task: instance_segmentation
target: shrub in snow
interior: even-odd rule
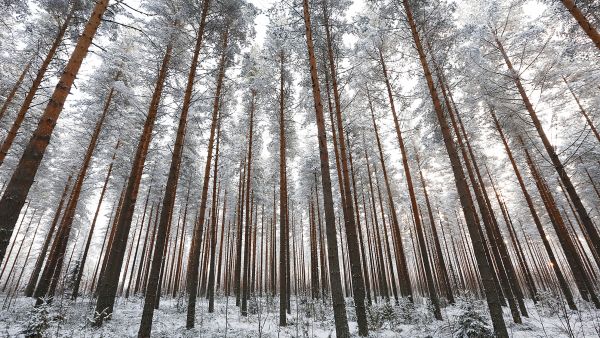
[[[328,317],[332,316],[332,312],[330,309],[330,305],[325,303],[322,300],[318,299],[313,301],[312,311],[313,313],[313,317],[317,320],[321,321],[326,319]]]
[[[247,309],[249,314],[256,315],[259,311],[259,306],[257,297],[253,296],[249,298],[248,303],[248,307]]]
[[[419,318],[419,315],[416,310],[414,303],[407,298],[400,298],[398,303],[398,307],[397,324],[416,324]]]
[[[372,330],[379,330],[385,326],[392,327],[396,321],[397,315],[394,307],[391,302],[383,302],[385,303],[374,304],[368,308],[368,312],[367,312],[369,328]]]
[[[461,304],[462,310],[456,321],[453,336],[457,338],[493,338],[494,336],[493,332],[490,328],[485,317],[477,310],[473,301],[466,301]]]
[[[538,304],[537,306],[539,314],[545,317],[550,317],[559,315],[560,310],[560,305],[559,307],[561,301],[559,297],[552,292],[548,291],[541,291],[538,295]]]
[[[179,292],[176,298],[176,306],[175,306],[177,314],[178,313],[182,313],[187,312],[187,304],[184,293],[181,292],[180,294]]]
[[[104,309],[101,313],[95,312],[92,318],[88,318],[88,320],[90,324],[100,322],[98,321],[105,320],[110,320],[113,313],[107,314],[108,309]]]
[[[50,315],[50,311],[51,307],[47,299],[43,299],[42,304],[32,309],[25,325],[25,329],[21,333],[26,337],[36,338],[39,337],[43,337],[46,331],[50,326],[52,319]]]
[[[346,307],[348,319],[350,321],[357,321],[355,305],[353,298],[346,298]]]

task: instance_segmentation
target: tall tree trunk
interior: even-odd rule
[[[562,291],[566,299],[568,304],[571,309],[576,309],[572,294],[553,252],[542,224],[534,205],[533,201],[526,187],[519,169],[514,158],[503,131],[492,108],[491,113],[495,127],[500,136],[514,172],[531,214],[553,268]]]
[[[287,302],[287,295],[289,291],[287,288],[286,246],[288,239],[288,234],[286,230],[287,218],[287,172],[286,141],[285,106],[285,93],[284,89],[285,77],[285,70],[284,66],[285,60],[285,53],[283,49],[279,51],[280,59],[280,71],[279,116],[279,214],[280,236],[280,243],[279,250],[280,254],[279,269],[279,289],[280,294],[279,305],[279,326],[287,326],[286,312]]]
[[[99,136],[110,107],[114,92],[114,87],[111,87],[106,97],[102,113],[96,124],[85,154],[69,200],[66,206],[64,214],[56,237],[52,247],[51,255],[45,267],[40,280],[34,294],[37,299],[37,305],[41,305],[44,301],[40,298],[48,294],[53,294],[54,290],[48,288],[52,285],[52,278],[58,278],[62,269],[63,261],[67,246],[81,191],[91,160],[92,156],[97,145]]]
[[[157,299],[161,295],[157,292],[161,265],[164,259],[162,248],[166,245],[167,237],[167,227],[170,222],[176,197],[177,188],[179,179],[180,166],[183,150],[187,120],[193,89],[200,51],[202,44],[207,14],[210,0],[203,0],[202,11],[197,37],[189,72],[179,120],[178,127],[167,180],[159,224],[157,230],[157,236],[150,274],[148,281],[140,327],[138,333],[138,337],[146,337],[150,336],[152,325],[152,319]]]
[[[348,154],[352,184],[352,189],[354,204],[354,208],[356,215],[356,226],[358,231],[359,239],[358,238],[360,248],[362,268],[365,285],[365,290],[369,307],[372,303],[371,298],[371,290],[369,274],[367,266],[367,257],[364,246],[364,241],[362,229],[360,219],[360,212],[358,204],[357,186],[355,176],[354,166],[352,158],[352,152],[348,135],[348,133],[346,130],[346,137],[348,140],[349,145]]]
[[[345,303],[343,295],[340,277],[337,238],[335,228],[335,219],[329,163],[329,156],[327,146],[327,140],[320,87],[318,78],[317,65],[313,40],[309,6],[309,0],[303,0],[303,15],[304,19],[307,48],[309,59],[312,88],[315,110],[318,132],[318,139],[320,155],[321,171],[324,200],[327,244],[328,248],[329,268],[336,333],[337,337],[350,337],[349,331],[348,322],[345,310]]]
[[[217,190],[218,168],[219,149],[220,141],[220,123],[219,125],[217,135],[217,141],[215,155],[215,160],[213,174],[213,210],[211,222],[210,239],[210,259],[209,268],[210,270],[208,279],[207,294],[209,302],[208,312],[210,313],[214,312],[215,275],[216,276],[215,266],[216,256],[216,248],[218,223],[218,217],[216,213],[218,206],[218,198],[214,198],[220,193]],[[225,214],[225,208],[223,208],[223,214]],[[226,198],[226,194],[224,198]]]
[[[43,80],[47,70],[57,51],[62,42],[65,33],[73,17],[76,6],[75,4],[71,4],[71,8],[59,29],[56,36],[37,73],[11,126],[5,139],[0,147],[0,166],[1,166],[13,143],[19,129]],[[0,112],[0,120],[1,120],[5,110],[4,105]],[[28,64],[23,74],[25,74],[30,64]],[[7,101],[3,104],[6,106],[9,101],[7,97]]]
[[[139,187],[156,117],[159,107],[173,49],[172,40],[167,47],[160,67],[149,109],[127,182],[122,207],[115,224],[114,238],[105,258],[107,263],[105,271],[100,277],[97,293],[98,297],[94,312],[98,315],[93,325],[99,326],[113,311],[120,274],[136,202],[139,191]]]
[[[7,276],[6,279],[4,286],[2,288],[2,292],[5,292],[7,285],[11,278],[12,274],[14,270],[25,240],[26,239],[34,219],[37,209],[34,209],[24,233],[17,250],[15,254],[14,253],[14,258]],[[16,235],[15,237],[15,241],[16,241],[17,237]],[[7,261],[7,266],[8,264],[8,259]]]
[[[435,221],[428,194],[424,177],[419,163],[418,163],[418,167],[419,175],[423,191],[427,209],[429,219],[433,237],[434,241],[435,250],[437,257],[439,269],[441,270],[442,281],[450,304],[454,304],[454,298],[448,272],[442,251],[440,242],[435,223]],[[419,161],[417,153],[417,163]]]
[[[391,219],[392,236],[394,240],[393,243],[397,250],[395,250],[398,272],[400,280],[400,291],[402,296],[407,296],[412,301],[413,295],[408,270],[408,266],[405,255],[399,225],[397,218],[395,205],[388,176],[384,158],[383,151],[375,119],[371,100],[369,92],[367,91],[369,107],[371,114],[373,126],[377,142],[377,146],[385,184],[388,197],[388,204],[390,209]],[[385,229],[385,215],[383,206],[381,206],[382,218]]]
[[[345,137],[343,129],[341,103],[337,80],[337,76],[333,50],[333,43],[330,30],[329,15],[327,5],[327,1],[323,1],[323,14],[326,37],[329,68],[331,75],[334,98],[337,128],[338,140],[334,139],[331,141],[335,143],[339,140],[339,152],[343,182],[341,188],[344,202],[343,207],[344,221],[352,282],[352,286],[358,326],[358,334],[361,336],[368,336],[368,329],[365,302],[365,288],[361,264],[360,249],[354,212],[354,206],[352,202],[347,154]]]
[[[577,22],[582,29],[588,36],[592,41],[599,50],[600,48],[600,34],[597,30],[586,17],[582,11],[578,8],[574,0],[560,0],[566,8]]]
[[[475,216],[475,210],[473,202],[470,196],[469,189],[456,147],[452,139],[447,119],[443,111],[423,47],[419,35],[408,0],[402,0],[411,32],[419,57],[427,83],[437,117],[442,133],[446,150],[449,156],[453,171],[457,189],[475,253],[475,256],[484,287],[484,290],[495,332],[498,337],[508,337],[508,333],[506,327],[503,317],[498,292],[495,288],[493,273],[489,263],[486,259],[484,251],[484,245]]]
[[[70,57],[50,99],[39,121],[38,126],[28,144],[0,200],[0,261],[3,259],[15,225],[35,177],[58,118],[77,74],[91,44],[94,36],[101,22],[102,17],[108,6],[109,0],[100,0],[95,4],[91,15]]]
[[[21,222],[19,222],[19,227],[18,225],[17,230],[14,234],[14,238],[15,237],[12,241],[10,245],[10,249],[8,249],[8,255],[6,255],[6,259],[4,260],[4,264],[2,267],[2,271],[0,271],[0,278],[1,280],[4,275],[4,271],[6,271],[6,267],[7,267],[11,257],[12,257],[12,250],[14,249],[15,245],[17,242],[17,237],[21,231],[21,229],[23,226],[23,222],[25,222],[25,218],[27,215],[28,210],[29,212],[29,206],[31,203],[31,201],[28,201],[23,214],[23,217],[21,217]],[[32,220],[33,218],[33,214],[31,218]],[[35,215],[35,211],[34,209],[34,213]]]
[[[82,277],[84,268],[92,238],[95,227],[102,203],[105,195],[109,180],[111,176],[112,170],[116,156],[116,153],[119,147],[120,143],[120,138],[116,143],[111,162],[107,171],[106,177],[104,181],[100,196],[94,216],[93,220],[88,231],[88,235],[80,263],[80,267],[77,274],[73,287],[71,299],[75,300],[78,296],[80,284]],[[143,225],[143,219],[142,222]]]
[[[542,127],[541,122],[538,118],[537,114],[520,80],[520,76],[513,67],[511,61],[498,37],[494,35],[496,44],[499,50],[502,55],[507,67],[533,123],[535,128],[554,167],[572,202],[587,233],[591,240],[590,248],[600,255],[600,236],[578,194],[569,176],[566,171],[564,166]],[[572,0],[562,0],[568,2],[572,3]],[[596,41],[599,48],[600,41]]]
[[[545,181],[539,172],[522,140],[519,138],[521,144],[526,157],[527,162],[550,218],[554,227],[568,263],[572,270],[575,283],[578,288],[583,299],[587,301],[591,300],[597,308],[600,308],[600,301],[597,296],[591,281],[585,271],[584,265],[577,251],[572,239],[556,206],[556,203]]]
[[[62,194],[55,212],[52,222],[46,235],[46,237],[38,255],[35,266],[30,274],[30,278],[24,292],[25,296],[32,297],[38,282],[39,276],[46,258],[46,254],[50,244],[63,209],[63,205],[65,201],[71,182],[72,176],[69,176],[66,183]]]
[[[32,62],[33,61],[28,61],[24,68],[23,69],[19,77],[13,86],[6,99],[0,108],[0,120],[2,119],[15,96],[21,85],[31,66]],[[2,162],[0,160],[0,166]]]
[[[413,214],[413,219],[415,223],[417,235],[419,238],[419,243],[424,266],[428,290],[433,306],[436,319],[442,320],[437,292],[435,288],[430,264],[423,235],[423,230],[422,221],[419,215],[419,207],[418,207],[408,160],[408,155],[404,143],[394,103],[391,84],[387,72],[386,64],[381,50],[379,47],[379,56],[387,91],[390,107],[394,121],[394,125],[402,157],[402,163],[405,174],[407,186],[411,203],[411,207]]]
[[[215,135],[219,114],[221,93],[226,67],[229,30],[228,24],[226,24],[222,33],[221,42],[221,54],[218,68],[217,83],[213,105],[210,134],[208,144],[201,196],[199,213],[197,218],[197,222],[194,227],[192,238],[192,243],[188,259],[187,280],[188,305],[186,323],[186,328],[189,329],[193,328],[195,324],[195,309],[197,294],[200,253],[202,233],[204,225],[204,220],[206,212],[206,208],[211,164]]]
[[[597,129],[594,125],[589,115],[589,114],[580,102],[579,98],[576,95],[572,89],[564,76],[562,78],[574,99],[581,113],[584,117],[588,125],[592,131],[597,141],[600,142],[600,134]]]
[[[252,225],[250,197],[252,186],[252,160],[253,134],[256,92],[254,89],[250,89],[251,94],[249,127],[248,138],[247,167],[246,172],[246,195],[245,199],[246,207],[245,223],[244,264],[244,278],[241,303],[241,312],[242,316],[247,316],[247,303],[249,295],[249,279],[248,281],[250,265],[251,243],[251,233]]]
[[[378,251],[379,277],[380,289],[384,298],[389,302],[389,291],[386,273],[383,250],[381,242],[376,206],[375,197],[372,181],[372,177],[369,160],[368,153],[365,146],[364,150],[367,169],[368,179],[370,191],[373,222],[375,226],[375,235],[376,247]],[[394,278],[392,277],[392,286],[393,292],[396,302],[398,301]],[[389,254],[389,246],[386,239],[385,244]],[[390,273],[393,275],[393,269]],[[363,141],[365,145],[367,144]]]
[[[135,285],[133,294],[137,294],[140,290],[142,285],[142,278],[145,264],[145,260],[148,242],[151,238],[151,230],[153,222],[155,205],[154,201],[151,206],[148,219],[148,223],[142,248]],[[150,184],[147,195],[147,199],[149,198],[152,186]]]
[[[100,265],[103,263],[102,254],[106,251],[105,248],[107,247],[112,231],[109,235],[109,230],[111,230],[111,221],[120,201],[120,199],[116,201],[111,209],[111,212],[108,218],[108,222],[105,231],[101,249],[98,255],[98,259],[92,277],[92,282],[89,289],[91,293],[95,296],[96,294],[95,290],[95,286],[99,277],[104,267]]]
[[[318,187],[317,173],[314,171],[315,191],[315,206],[317,214],[317,218],[319,241],[319,252],[321,264],[321,269],[320,273],[322,290],[322,298],[324,303],[325,303],[327,296],[330,283],[328,283],[327,273],[325,272],[329,271],[327,261],[327,257],[325,245],[324,234],[322,227],[319,198]]]
[[[155,248],[155,243],[158,225],[159,221],[159,217],[161,210],[160,205],[161,203],[160,198],[156,205],[156,211],[153,223],[153,227],[152,232],[150,236],[150,240],[147,251],[146,250],[145,254],[144,263],[145,261],[144,268],[142,274],[141,293],[145,295],[146,294],[148,278],[152,264],[151,258]],[[163,196],[163,190],[161,189],[160,195]]]
[[[319,282],[319,276],[318,274],[319,266],[317,254],[317,245],[315,217],[314,212],[315,214],[312,192],[311,190],[311,195],[309,201],[309,225],[310,243],[311,280],[311,294],[313,299],[320,299]]]
[[[246,176],[245,173],[247,162],[247,156],[244,155],[240,172],[238,191],[237,211],[236,230],[236,244],[235,251],[236,255],[235,259],[234,284],[234,291],[236,298],[236,306],[240,306],[241,296],[241,277],[242,255],[242,251],[243,217],[244,211],[243,204],[245,193],[245,180]]]

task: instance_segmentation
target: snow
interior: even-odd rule
[[[331,306],[320,301],[310,301],[302,300],[297,304],[292,297],[292,314],[288,315],[288,327],[278,327],[278,298],[265,297],[249,300],[249,317],[241,316],[235,304],[235,297],[220,296],[215,302],[215,313],[207,313],[208,301],[203,298],[198,298],[196,326],[192,331],[185,329],[186,305],[182,298],[161,300],[160,309],[155,311],[152,334],[155,337],[335,337],[335,331]],[[75,302],[58,300],[48,308],[49,327],[43,337],[137,337],[143,302],[142,297],[130,297],[129,299],[119,298],[113,317],[100,328],[92,328],[89,324],[94,303],[92,299],[84,298]],[[530,313],[529,318],[523,318],[523,324],[512,324],[510,313],[506,309],[504,314],[510,336],[515,338],[538,337],[598,337],[600,332],[600,311],[592,309],[586,304],[579,303],[580,311],[570,311],[554,302],[540,302],[536,305],[531,301],[526,304]],[[386,306],[379,304],[372,307],[372,313],[385,313],[382,309],[387,308],[392,317],[379,321],[380,326],[371,329],[370,337],[455,337],[458,316],[463,312],[465,304],[469,302],[489,320],[484,311],[485,303],[479,300],[464,299],[443,309],[444,321],[435,321],[424,305],[416,305],[405,308],[407,302],[401,302],[399,306]],[[42,320],[32,310],[33,300],[23,297],[15,300],[10,309],[3,308],[0,312],[0,336],[19,337],[29,324]],[[357,324],[353,320],[353,310],[349,306],[350,329],[354,336],[357,331]]]

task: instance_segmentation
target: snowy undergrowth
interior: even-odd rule
[[[292,299],[292,310],[288,317],[288,327],[278,327],[278,298],[263,297],[250,299],[248,304],[249,316],[245,317],[240,316],[234,297],[220,297],[215,301],[215,313],[207,313],[207,300],[200,298],[198,302],[196,328],[192,330],[185,330],[185,304],[182,299],[161,299],[160,309],[155,312],[152,337],[335,337],[335,330],[331,305],[305,298]],[[74,303],[67,301],[57,302],[34,309],[31,298],[18,298],[10,309],[0,309],[0,337],[21,337],[27,333],[39,337],[136,337],[143,304],[142,298],[134,297],[127,299],[119,299],[113,318],[98,329],[89,326],[94,303],[89,299],[81,299]],[[454,305],[444,307],[443,312],[444,321],[435,321],[427,303],[412,303],[402,300],[397,304],[380,302],[371,306],[368,313],[371,337],[484,337],[491,332],[490,321],[485,309],[485,302],[467,297],[460,297]],[[600,333],[600,312],[585,303],[578,304],[579,311],[573,311],[561,305],[560,301],[543,294],[538,303],[528,302],[529,318],[523,318],[523,324],[512,324],[510,313],[505,310],[505,318],[511,337],[598,337]],[[351,330],[355,335],[358,330],[350,298],[347,302]]]

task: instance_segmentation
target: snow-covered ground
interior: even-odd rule
[[[325,305],[320,301],[304,300],[292,301],[292,312],[288,317],[288,327],[278,327],[278,299],[264,297],[250,300],[248,317],[242,317],[235,305],[235,298],[220,297],[216,300],[215,313],[207,313],[207,300],[202,298],[198,300],[196,328],[192,330],[185,330],[186,307],[183,299],[161,299],[160,309],[155,312],[152,335],[158,337],[335,337],[333,314],[329,304]],[[44,332],[43,337],[133,337],[137,335],[143,302],[140,297],[119,300],[113,317],[98,329],[89,325],[94,303],[89,299],[81,299],[74,303],[64,300],[37,311],[33,310],[31,298],[17,298],[8,309],[0,309],[0,337],[15,337],[22,336],[27,327],[35,323],[48,322],[48,327]],[[480,323],[477,319],[478,314],[484,315],[483,320],[489,322],[484,311],[485,305],[482,301],[462,299],[454,305],[443,308],[443,321],[436,321],[426,307],[402,302],[398,305],[373,305],[369,313],[372,337],[456,337],[459,328],[477,330]],[[579,304],[580,311],[570,311],[548,296],[544,301],[538,303],[528,302],[529,318],[523,318],[523,324],[513,324],[509,312],[505,309],[505,318],[511,337],[600,337],[600,311],[591,309],[588,304]],[[351,331],[355,335],[357,329],[352,307],[349,302],[348,310]],[[466,316],[467,309],[471,310]]]

